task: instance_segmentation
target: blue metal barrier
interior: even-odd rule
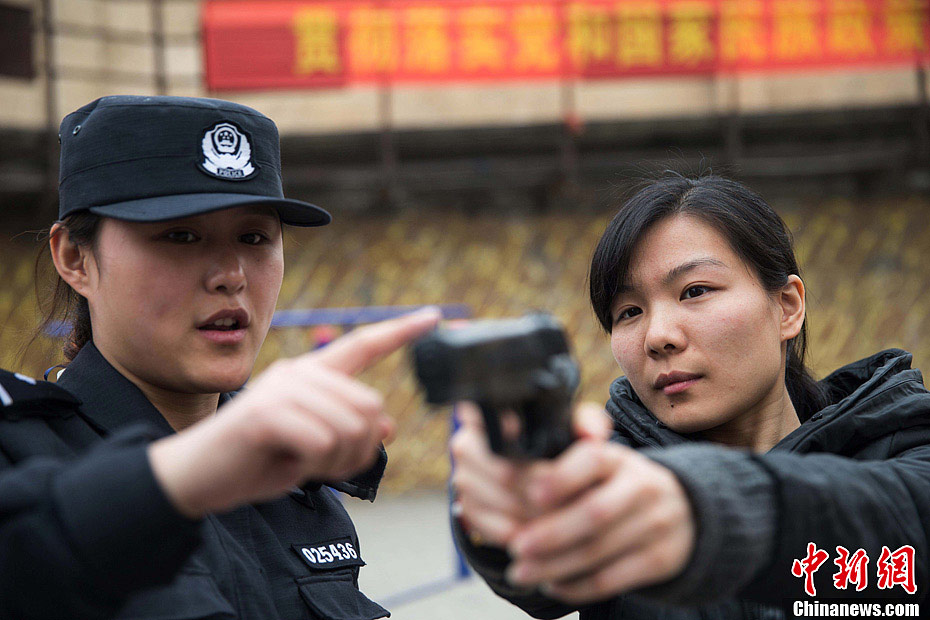
[[[271,323],[271,328],[298,327],[305,327],[323,325],[355,326],[360,324],[377,322],[401,316],[419,309],[425,306],[374,306],[370,307],[326,308],[299,310],[280,310],[275,313]],[[470,308],[463,304],[445,304],[437,306],[441,309],[444,319],[465,319],[471,316]]]

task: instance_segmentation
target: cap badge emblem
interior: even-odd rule
[[[211,175],[224,180],[244,180],[252,177],[257,171],[251,160],[251,146],[247,137],[240,129],[230,122],[220,122],[205,132],[201,144],[204,159],[200,165],[201,169]]]

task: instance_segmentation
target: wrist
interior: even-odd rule
[[[176,435],[156,441],[149,445],[147,453],[151,469],[156,480],[167,498],[177,511],[186,517],[193,519],[203,518],[207,511],[197,501],[198,494],[190,489],[190,477],[183,466],[184,460],[180,453],[178,443],[184,439],[181,435]]]

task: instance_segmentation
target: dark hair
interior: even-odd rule
[[[86,343],[92,340],[92,331],[88,303],[86,299],[71,288],[56,272],[54,278],[54,284],[48,285],[42,272],[46,255],[49,251],[48,240],[52,234],[48,233],[41,238],[45,242],[40,250],[35,263],[36,293],[43,319],[30,340],[27,347],[59,321],[70,328],[63,345],[63,352],[68,361],[72,360]],[[85,210],[67,216],[59,223],[63,226],[54,234],[67,234],[71,242],[79,246],[95,247],[101,217]]]
[[[594,252],[589,276],[590,296],[594,311],[603,329],[609,334],[612,327],[611,308],[620,286],[627,279],[633,248],[650,227],[667,217],[679,214],[687,214],[700,219],[713,227],[726,238],[737,255],[754,270],[764,288],[770,292],[778,291],[787,283],[789,274],[801,275],[793,250],[791,237],[783,221],[759,195],[738,182],[711,175],[693,179],[675,175],[653,182],[628,199],[607,227]],[[786,384],[789,395],[800,418],[804,420],[827,404],[822,387],[814,379],[804,363],[807,348],[806,319],[799,334],[788,343],[786,367]]]

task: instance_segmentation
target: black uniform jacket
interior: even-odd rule
[[[671,431],[646,410],[625,377],[613,382],[608,410],[615,422],[615,440],[638,449],[673,470],[689,494],[698,525],[695,553],[681,575],[669,582],[582,608],[581,619],[685,620],[747,618],[772,619],[790,617],[794,601],[827,602],[831,598],[887,598],[930,606],[930,397],[918,370],[910,368],[911,354],[901,350],[887,350],[837,370],[822,381],[832,403],[809,418],[764,455],[696,441]],[[507,554],[494,548],[471,546],[456,523],[459,540],[472,564],[497,592],[538,618],[556,618],[578,609],[550,600],[536,591],[514,588],[503,577]],[[914,548],[913,575],[916,592],[910,595],[901,583],[905,570],[879,588],[879,567],[883,546],[891,553],[908,546]],[[854,554],[861,548],[867,553],[867,588],[857,593],[855,582],[840,590],[832,581],[839,570],[837,545]],[[813,573],[816,597],[805,594],[804,579],[792,575],[793,560],[805,560],[810,542],[830,557]]]
[[[55,385],[0,371],[0,617],[5,620],[103,618],[298,620],[372,620],[389,614],[357,589],[358,570],[364,564],[353,524],[331,487],[309,484],[275,501],[242,507],[193,522],[174,510],[154,479],[146,454],[147,443],[174,431],[139,390],[109,364],[92,344],[87,344]],[[383,455],[375,469],[355,481],[341,485],[343,490],[372,501],[387,458]]]

